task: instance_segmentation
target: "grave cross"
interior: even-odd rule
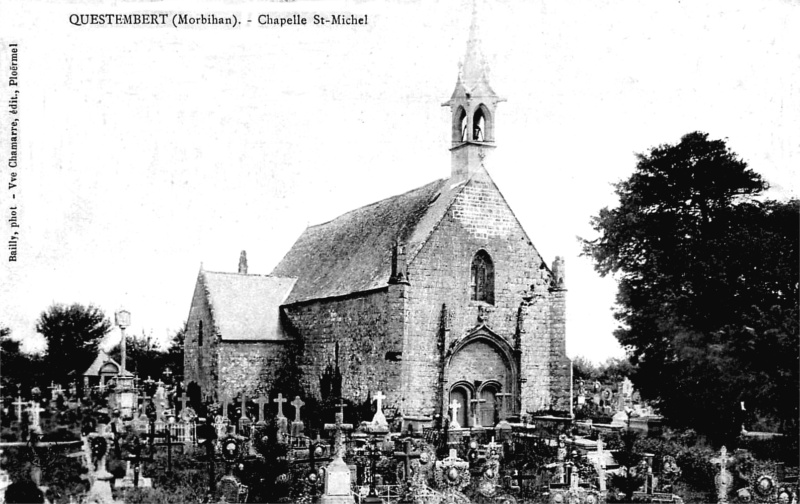
[[[172,473],[172,446],[183,446],[183,443],[177,442],[173,442],[169,428],[166,428],[163,435],[164,437],[164,441],[153,443],[150,445],[161,446],[166,446],[168,451],[167,456],[167,473],[170,474]]]
[[[242,393],[241,402],[241,419],[245,419],[249,417],[247,417],[246,402],[246,396],[244,392]]]
[[[410,467],[411,459],[420,459],[420,452],[411,452],[411,440],[406,438],[405,443],[405,450],[402,452],[394,452],[394,458],[399,460],[403,460],[404,466],[404,475],[406,480],[409,480],[411,478]]]
[[[324,444],[318,433],[316,439],[309,447],[309,455],[307,459],[296,459],[292,461],[292,464],[308,463],[310,466],[309,476],[313,475],[313,481],[310,477],[309,480],[312,484],[311,491],[312,489],[312,495],[315,495],[317,490],[317,473],[316,464],[320,462],[328,462],[332,460],[330,457],[325,457],[323,448]]]
[[[278,404],[278,412],[277,417],[280,418],[285,418],[282,409],[283,403],[287,402],[287,399],[283,398],[282,393],[279,393],[277,398],[273,399],[273,403],[274,402]]]
[[[343,423],[343,409],[345,405],[344,403],[334,405],[340,408],[340,411],[335,414],[335,424],[325,424],[324,427],[326,431],[334,431],[334,458],[343,458],[344,454],[344,447],[343,432],[348,431],[353,429],[353,425]]]
[[[457,420],[457,412],[461,407],[460,403],[454,399],[450,405],[450,408],[452,412],[452,416],[449,428],[452,429],[460,429],[461,427]]]
[[[294,400],[291,404],[295,409],[295,422],[301,422],[300,411],[301,407],[305,405],[305,403],[301,400],[299,396],[296,396]]]
[[[16,418],[17,416],[17,421],[21,421],[22,415],[22,406],[28,403],[22,401],[22,400],[21,396],[18,396],[17,401],[13,403],[11,403],[15,406]]]
[[[382,401],[387,397],[380,391],[378,391],[373,398],[374,399],[372,400],[377,402],[377,410],[376,414],[382,414]]]
[[[264,405],[269,402],[268,398],[261,395],[255,401],[258,406],[258,423],[265,423],[264,416]]]
[[[183,392],[179,399],[181,404],[181,412],[183,412],[186,408],[186,403],[188,402],[189,398],[186,394],[187,393]]]
[[[31,401],[28,410],[29,413],[31,413],[31,423],[30,430],[36,431],[40,429],[40,413],[45,410],[35,401]]]
[[[221,398],[223,411],[222,414],[223,418],[228,418],[228,409],[230,398],[227,393],[223,394]]]

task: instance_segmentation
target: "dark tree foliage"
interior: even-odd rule
[[[43,386],[41,359],[34,355],[27,354],[20,349],[20,341],[12,339],[10,329],[6,328],[0,328],[0,385],[3,396],[15,396],[18,392],[26,396],[34,385]]]
[[[734,436],[743,421],[771,420],[784,429],[795,428],[798,416],[798,236],[800,204],[795,200],[784,202],[756,200],[768,184],[725,146],[723,140],[710,140],[704,132],[685,135],[677,145],[661,145],[639,156],[635,173],[616,185],[619,207],[602,209],[591,221],[600,237],[583,241],[583,254],[591,256],[600,275],[616,274],[619,286],[616,317],[621,324],[614,335],[628,350],[636,371],[634,382],[645,398],[656,401],[669,420],[719,438]],[[750,418],[741,414],[740,402],[745,402]]]
[[[41,314],[37,322],[36,329],[47,340],[47,348],[44,359],[48,379],[63,383],[71,372],[75,376],[81,376],[96,357],[99,342],[111,330],[111,323],[100,309],[92,305],[86,306],[76,303],[69,306],[55,304]]]

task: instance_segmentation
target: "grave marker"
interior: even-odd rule
[[[449,427],[451,429],[461,429],[461,427],[457,420],[457,412],[461,407],[460,403],[454,399],[450,405],[452,413],[451,421]]]
[[[301,419],[301,407],[306,404],[297,395],[291,404],[295,409],[295,418],[291,426],[291,435],[294,437],[302,437],[304,430],[304,425]]]
[[[373,429],[388,430],[388,423],[386,418],[382,410],[382,401],[387,397],[380,391],[378,391],[373,398],[373,402],[377,402],[377,408],[370,425]]]
[[[325,431],[334,431],[334,453],[332,462],[328,464],[325,475],[325,490],[323,495],[320,500],[320,504],[350,504],[355,502],[350,491],[351,476],[349,467],[345,463],[343,459],[344,451],[343,432],[354,429],[352,425],[343,423],[343,409],[344,403],[335,405],[341,409],[335,415],[335,424],[324,424]]]

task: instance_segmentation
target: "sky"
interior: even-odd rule
[[[186,321],[198,270],[236,271],[240,250],[247,250],[250,273],[269,274],[306,226],[327,221],[345,212],[450,175],[449,109],[441,106],[451,95],[465,47],[472,8],[470,0],[433,2],[388,0],[267,2],[15,2],[0,0],[0,160],[0,242],[18,230],[17,262],[0,261],[0,323],[33,349],[43,346],[34,326],[38,315],[54,303],[93,303],[109,315],[123,307],[133,314],[129,334],[148,334],[166,341]],[[481,39],[494,90],[506,99],[496,114],[496,150],[486,167],[548,265],[558,255],[565,257],[567,288],[567,353],[597,362],[625,355],[613,336],[615,279],[598,277],[589,258],[581,257],[579,237],[594,238],[589,218],[615,202],[612,184],[632,174],[638,154],[697,130],[721,139],[771,184],[773,198],[797,197],[800,158],[800,5],[797,1],[660,1],[482,0],[479,5]],[[236,16],[240,26],[73,26],[72,13],[179,13]],[[18,187],[7,191],[11,119],[19,119]],[[313,14],[367,15],[366,26],[313,26]],[[258,15],[287,16],[294,12],[308,18],[307,26],[260,26]],[[7,86],[11,46],[18,47],[18,86]],[[18,115],[8,114],[9,93],[19,90]],[[16,206],[19,229],[9,224],[11,207]]]

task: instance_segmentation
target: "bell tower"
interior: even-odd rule
[[[461,63],[455,89],[449,101],[442,105],[451,107],[451,163],[452,167],[451,178],[455,180],[468,178],[484,170],[484,160],[495,147],[495,111],[498,103],[505,100],[499,97],[490,86],[488,79],[488,66],[480,47],[478,28],[477,0],[473,5],[472,19],[464,58]]]

